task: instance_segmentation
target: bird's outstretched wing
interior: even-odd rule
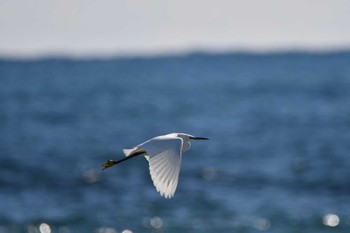
[[[159,193],[166,198],[170,198],[173,197],[177,187],[182,156],[181,149],[182,151],[183,140],[178,137],[172,137],[165,135],[167,136],[160,136],[152,139],[138,146],[147,152],[148,156],[149,166],[151,176],[153,183]]]

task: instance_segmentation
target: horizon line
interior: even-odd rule
[[[250,47],[230,48],[210,48],[164,49],[154,50],[146,51],[148,50],[110,51],[109,52],[103,51],[86,51],[82,52],[66,51],[62,51],[58,52],[53,50],[44,52],[26,52],[22,53],[14,52],[8,52],[2,53],[0,50],[0,60],[35,60],[60,58],[65,59],[104,59],[127,58],[145,58],[162,57],[185,56],[196,54],[221,55],[230,54],[250,54],[254,55],[275,54],[300,53],[319,54],[345,53],[350,52],[350,45],[348,46],[318,47],[296,46],[291,46],[271,48],[254,48]]]

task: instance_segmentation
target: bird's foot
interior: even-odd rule
[[[116,164],[117,163],[113,160],[109,160],[100,166],[104,167],[103,168],[103,170],[104,170]]]

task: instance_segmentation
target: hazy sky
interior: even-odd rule
[[[134,53],[138,54],[195,50],[230,50],[244,49],[264,51],[268,50],[301,48],[314,49],[350,48],[350,0],[226,0],[207,1],[203,0],[61,0],[0,0],[0,56],[32,56],[48,54],[99,55]]]

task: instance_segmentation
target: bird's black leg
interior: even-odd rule
[[[111,160],[109,160],[100,166],[103,166],[103,170],[104,170],[110,167],[127,160],[139,155],[145,154],[146,152],[142,150],[140,151],[138,151],[124,158],[117,161]]]

